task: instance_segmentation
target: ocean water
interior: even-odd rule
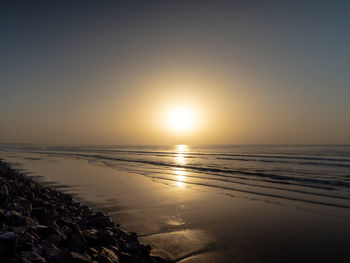
[[[143,242],[152,245],[155,254],[177,262],[307,262],[312,259],[345,262],[350,242],[350,146],[189,146],[185,145],[169,146],[86,146],[82,147],[38,145],[4,145],[0,146],[0,158],[11,163],[14,167],[21,169],[37,180],[75,195],[77,199],[109,213],[114,220],[127,230],[137,232]]]

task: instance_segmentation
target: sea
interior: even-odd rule
[[[202,262],[349,262],[350,236],[350,146],[344,145],[220,145],[124,146],[76,146],[0,144],[0,158],[29,176],[43,184],[71,194],[80,202],[91,206],[95,209],[108,213],[114,221],[127,231],[136,232],[143,243],[151,245],[153,254],[175,262],[187,263]]]

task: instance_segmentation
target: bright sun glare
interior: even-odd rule
[[[192,130],[195,126],[196,122],[196,118],[195,113],[191,108],[182,107],[178,107],[171,110],[170,110],[167,117],[167,121],[168,125],[173,131],[180,132],[186,132]]]

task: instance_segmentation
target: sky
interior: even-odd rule
[[[173,1],[85,1],[1,1],[0,7],[0,143],[6,143],[163,145],[168,144],[350,144],[350,15],[350,5],[345,1],[263,1]],[[178,129],[168,121],[174,109],[182,111],[179,122],[191,122],[187,129]]]

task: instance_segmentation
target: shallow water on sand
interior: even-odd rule
[[[221,147],[206,148],[176,147],[88,147],[82,148],[64,147],[1,145],[0,158],[12,163],[15,168],[23,169],[37,180],[75,195],[77,199],[98,209],[109,213],[113,220],[128,231],[137,232],[142,242],[152,245],[153,253],[170,260],[184,263],[193,262],[306,262],[312,260],[345,262],[350,238],[350,193],[349,189],[350,167],[350,147],[275,147],[255,148],[239,146],[239,148]]]

